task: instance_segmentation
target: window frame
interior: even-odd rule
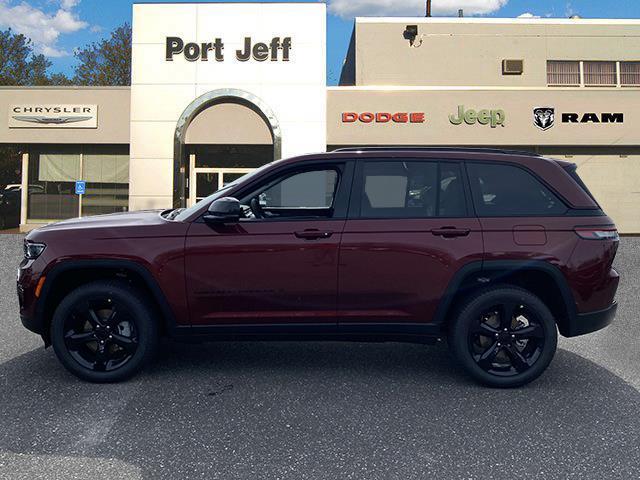
[[[530,169],[522,165],[516,163],[504,161],[481,161],[467,160],[465,163],[465,169],[467,178],[467,182],[470,189],[474,212],[477,218],[481,219],[484,218],[560,218],[569,216],[574,209],[561,194],[536,173]],[[495,215],[484,215],[480,214],[478,206],[478,199],[474,191],[473,183],[471,177],[471,173],[467,167],[470,164],[508,166],[517,168],[530,175],[548,190],[557,197],[560,202],[564,205],[566,209],[564,213],[560,214],[553,214],[545,213],[541,214]]]
[[[547,59],[546,64],[546,72],[547,86],[551,87],[570,88],[580,87],[583,86],[583,70],[582,61],[578,60],[557,60]],[[549,67],[551,63],[570,63],[577,64],[578,68],[578,83],[553,83],[549,81],[550,69]]]
[[[611,88],[640,88],[640,83],[634,84],[624,83],[622,79],[623,75],[622,68],[623,64],[640,64],[640,60],[582,60],[569,60],[547,59],[546,64],[547,87],[552,88],[592,88],[596,89]],[[558,62],[577,63],[579,67],[579,82],[574,84],[568,84],[553,83],[549,82],[549,75],[550,73],[549,64]],[[588,63],[611,63],[615,64],[615,83],[611,84],[587,84],[585,66]]]
[[[241,219],[241,223],[249,222],[256,223],[293,222],[346,220],[350,193],[353,177],[354,161],[350,159],[343,160],[330,160],[312,161],[301,164],[283,166],[274,170],[264,177],[256,179],[246,185],[238,186],[237,190],[228,192],[228,196],[239,199],[275,184],[297,174],[326,169],[335,170],[338,176],[331,217],[281,217],[254,219]],[[209,203],[194,222],[199,223],[205,223],[204,218],[210,205]]]
[[[640,61],[636,60],[624,60],[618,62],[618,71],[619,81],[620,87],[625,88],[640,88],[640,82],[635,84],[625,83],[623,81],[623,75],[626,75],[622,71],[623,64],[634,64],[640,66]]]
[[[373,220],[392,221],[415,220],[430,220],[475,218],[475,213],[472,205],[470,188],[464,160],[451,158],[431,158],[409,157],[396,157],[390,156],[388,157],[364,158],[358,159],[354,174],[350,205],[349,206],[348,219],[353,220]],[[441,164],[446,163],[456,164],[460,171],[465,208],[465,214],[458,216],[442,216],[438,215],[432,216],[380,217],[363,216],[361,212],[362,204],[361,200],[364,193],[365,184],[364,179],[364,171],[365,163],[393,163],[396,162],[406,162],[435,163],[436,167],[437,182],[440,182]],[[439,208],[440,190],[438,189],[436,196],[436,208],[439,213]]]
[[[620,86],[620,66],[618,61],[610,60],[584,60],[580,62],[581,64],[582,75],[581,76],[582,82],[582,86],[589,88],[615,88]],[[608,84],[606,83],[587,83],[587,74],[586,68],[587,64],[613,64],[614,68],[613,77],[613,83]],[[589,75],[593,75],[590,72]]]

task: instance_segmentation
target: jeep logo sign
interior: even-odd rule
[[[225,45],[221,38],[216,38],[213,42],[193,43],[185,43],[183,39],[179,37],[166,37],[166,61],[173,62],[175,55],[183,55],[188,62],[202,61],[206,62],[210,60],[222,63],[225,59]],[[289,62],[292,48],[292,41],[291,37],[275,37],[267,43],[258,42],[254,43],[251,37],[245,37],[243,48],[235,51],[235,58],[241,62],[246,62],[252,59],[259,62],[269,61],[274,62],[280,61]]]
[[[472,109],[466,110],[464,105],[459,105],[457,115],[453,114],[449,116],[450,123],[454,125],[461,125],[463,122],[469,125],[473,125],[477,124],[484,125],[490,125],[492,129],[500,126],[504,126],[506,118],[505,110],[499,109],[493,109],[491,110],[485,109],[478,111]]]

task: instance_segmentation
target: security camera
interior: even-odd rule
[[[409,40],[411,46],[413,46],[418,35],[418,26],[416,25],[407,25],[405,30],[403,34],[404,39]]]

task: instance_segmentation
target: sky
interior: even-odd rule
[[[112,30],[126,22],[131,23],[132,3],[176,3],[182,0],[80,0],[0,0],[0,31],[8,28],[32,38],[36,51],[47,55],[53,63],[52,72],[62,72],[72,76],[76,61],[73,55],[75,49],[107,37]],[[640,0],[432,0],[434,16],[457,15],[458,9],[463,8],[466,16],[504,17],[511,18],[520,16],[531,17],[567,18],[572,15],[579,15],[585,18],[640,18]],[[353,26],[353,16],[424,16],[425,0],[327,0],[329,14],[327,29],[327,84],[333,85],[337,84]],[[301,0],[313,3],[319,0]]]

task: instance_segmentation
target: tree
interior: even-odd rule
[[[0,85],[10,86],[49,85],[49,78],[46,71],[51,67],[51,62],[42,54],[34,54],[33,44],[31,40],[21,34],[15,34],[10,28],[4,31],[0,31]]]
[[[131,64],[132,34],[130,25],[126,23],[112,32],[110,38],[102,40],[98,43],[92,43],[77,51],[75,55],[80,63],[76,68],[74,82],[79,85],[102,86],[129,86],[131,81]]]
[[[57,74],[50,77],[47,72],[52,63],[42,54],[35,54],[32,41],[23,35],[14,33],[11,29],[0,31],[0,85],[9,86],[38,86],[54,84],[64,84],[70,80],[62,74]],[[21,160],[22,146],[5,144],[0,146],[0,191],[8,184],[21,183]]]

